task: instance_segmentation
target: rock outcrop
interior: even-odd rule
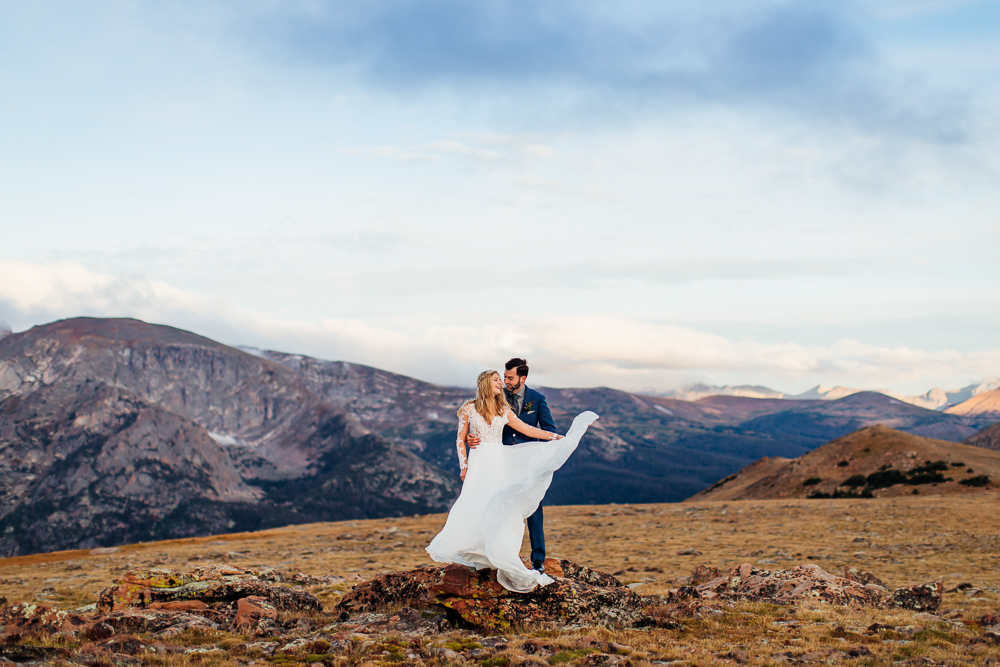
[[[137,570],[126,573],[120,580],[100,594],[96,609],[104,613],[133,608],[199,612],[210,608],[213,603],[234,602],[247,598],[266,600],[271,608],[283,610],[322,611],[322,603],[312,595],[293,588],[262,581],[257,572],[228,565],[214,564],[198,568],[189,573],[181,573],[165,570]],[[202,604],[200,609],[191,602]]]
[[[478,570],[465,566],[427,567],[411,571],[390,573],[359,585],[336,606],[344,621],[357,612],[378,612],[400,606],[441,610],[454,621],[485,630],[503,632],[515,627],[532,624],[559,624],[604,625],[622,627],[653,624],[644,609],[651,603],[623,585],[613,576],[564,560],[546,559],[546,570],[557,580],[528,594],[511,593],[498,584],[495,570]]]
[[[733,569],[728,575],[703,584],[697,587],[698,594],[705,599],[721,598],[789,605],[808,600],[822,601],[831,604],[859,607],[875,607],[880,603],[881,597],[878,591],[849,580],[831,575],[815,565],[803,565],[783,570],[768,571],[755,568],[747,562]]]
[[[848,569],[848,577],[839,577],[829,574],[816,565],[809,564],[776,571],[760,570],[747,562],[732,569],[729,574],[695,587],[696,595],[704,600],[721,599],[771,603],[779,605],[792,605],[807,601],[816,601],[852,607],[894,607],[923,612],[934,612],[940,607],[943,587],[941,582],[902,588],[890,593],[873,574]]]

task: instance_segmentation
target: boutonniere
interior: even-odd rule
[[[534,402],[528,402],[523,406],[522,410],[526,412],[531,410],[534,405]]]

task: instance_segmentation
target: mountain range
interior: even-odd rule
[[[367,366],[273,351],[230,347],[186,331],[136,320],[75,318],[0,337],[0,554],[8,555],[260,528],[293,523],[445,511],[459,492],[455,446],[456,410],[473,393],[470,389],[440,386]],[[796,458],[829,441],[866,426],[881,424],[922,436],[959,442],[1000,420],[989,411],[967,415],[929,410],[874,392],[859,392],[833,401],[712,396],[690,401],[601,388],[543,388],[559,429],[566,429],[576,413],[594,409],[600,416],[565,467],[556,475],[545,502],[552,504],[671,502],[683,500],[762,457]]]
[[[701,384],[699,383],[655,395],[692,401],[709,396],[718,395],[737,396],[753,398],[773,398],[791,400],[836,400],[866,390],[839,386],[829,387],[818,385],[800,394],[788,394],[758,385],[722,386]],[[959,389],[947,390],[934,388],[921,395],[908,395],[881,389],[877,391],[908,403],[929,409],[943,411],[955,408],[982,394],[1000,389],[1000,378],[992,377]],[[959,409],[957,414],[965,414],[965,410]]]
[[[762,456],[796,457],[828,441],[865,426],[880,423],[925,436],[962,441],[993,421],[946,414],[924,409],[875,392],[861,392],[833,401],[764,399],[717,395],[691,401],[635,394],[608,388],[562,389],[541,387],[559,428],[566,428],[577,413],[590,409],[601,415],[561,473],[556,475],[546,499],[551,504],[666,502],[680,501]],[[471,396],[471,390],[435,385],[370,367],[338,361],[324,361],[300,355],[243,348],[296,372],[325,400],[357,416],[363,426],[408,449],[431,464],[458,474],[454,450],[456,409]]]
[[[446,510],[458,490],[457,480],[394,443],[364,429],[353,416],[322,400],[300,376],[280,365],[182,330],[135,321],[80,318],[37,327],[0,340],[0,554],[11,555],[69,548],[88,548],[121,543],[324,520],[410,514]]]

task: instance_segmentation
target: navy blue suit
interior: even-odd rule
[[[556,432],[555,424],[544,395],[526,386],[521,411],[516,415],[521,421],[530,426],[551,432]],[[527,519],[531,549],[531,562],[544,561],[545,557],[545,545],[543,523],[543,511],[541,503],[536,511]],[[502,441],[504,445],[521,444],[535,440],[518,432],[506,425],[503,430]],[[509,402],[512,395],[505,392]]]

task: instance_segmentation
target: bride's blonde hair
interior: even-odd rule
[[[477,379],[477,394],[474,400],[466,401],[458,411],[460,416],[463,409],[470,404],[474,404],[476,410],[486,421],[491,421],[495,417],[504,414],[509,408],[503,390],[498,394],[493,394],[492,383],[492,376],[500,376],[499,372],[494,370],[489,370],[481,372]]]

